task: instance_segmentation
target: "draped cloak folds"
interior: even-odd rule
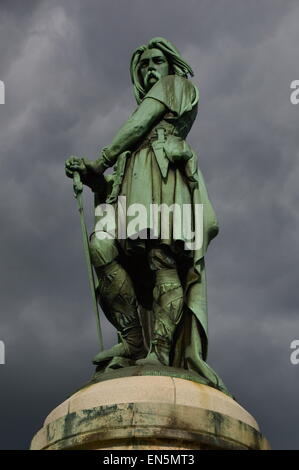
[[[204,180],[197,164],[197,155],[185,140],[197,115],[199,96],[198,88],[187,79],[176,75],[169,75],[160,79],[149,91],[144,99],[151,98],[159,101],[165,105],[167,112],[159,123],[154,126],[138,147],[122,153],[118,158],[113,175],[105,175],[108,190],[105,194],[95,193],[96,219],[96,227],[101,218],[98,206],[104,203],[114,204],[115,210],[115,226],[117,230],[120,207],[117,203],[122,196],[126,196],[126,208],[120,208],[124,212],[131,204],[141,204],[148,209],[151,203],[183,206],[188,204],[191,209],[192,230],[196,229],[194,209],[198,205],[202,205],[203,213],[201,228],[202,243],[192,249],[184,249],[186,240],[183,235],[177,237],[177,224],[182,223],[175,212],[171,214],[169,236],[164,239],[162,230],[163,222],[160,215],[156,223],[155,239],[149,243],[163,243],[173,252],[184,291],[184,306],[182,318],[176,329],[171,354],[171,366],[188,370],[199,374],[208,385],[215,387],[230,395],[222,380],[206,362],[208,345],[207,295],[206,285],[205,256],[209,243],[218,234],[218,225],[214,210],[210,202]],[[141,321],[145,331],[150,328],[149,324],[152,290],[154,283],[153,274],[146,266],[146,258],[144,254],[149,244],[148,240],[130,238],[133,234],[128,230],[125,237],[117,241],[121,247],[122,260],[133,281],[141,312]],[[141,229],[152,229],[147,217]],[[129,228],[131,217],[125,214],[125,226]],[[157,137],[161,128],[163,132],[160,141]]]

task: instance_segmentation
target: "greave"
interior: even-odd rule
[[[127,273],[118,261],[114,261],[100,268],[95,268],[98,276],[99,284],[98,291],[99,301],[108,320],[114,325],[118,332],[122,345],[115,349],[114,354],[132,358],[144,357],[144,347],[142,329],[139,320],[137,302],[131,279]],[[104,351],[96,356],[98,360],[95,362],[102,362],[107,356]],[[113,355],[112,347],[109,355]]]
[[[179,277],[176,269],[159,269],[156,273],[156,283],[153,294],[154,298],[153,308],[154,318],[152,345],[152,350],[154,350],[161,363],[165,365],[169,365],[169,355],[171,348],[174,334],[176,327],[181,319],[183,308],[183,291]]]

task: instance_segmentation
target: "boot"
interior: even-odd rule
[[[183,291],[176,269],[159,269],[156,274],[156,285],[153,292],[154,298],[153,307],[154,319],[153,336],[149,353],[146,358],[137,360],[135,364],[142,365],[160,365],[169,366],[170,360],[170,353],[172,346],[175,329],[181,318],[183,309]]]
[[[123,330],[122,332],[118,331],[119,343],[108,349],[100,352],[93,358],[93,364],[98,365],[103,362],[110,360],[116,357],[121,358],[119,357],[130,359],[133,363],[136,360],[145,356],[146,352],[143,341],[142,331],[140,325],[133,325],[125,331]]]
[[[109,361],[116,357],[127,358],[133,361],[146,355],[146,351],[144,346],[142,328],[139,319],[137,303],[131,279],[118,261],[114,261],[103,267],[96,269],[99,281],[98,297],[104,312],[108,319],[117,329],[120,342],[111,348],[100,352],[93,358],[93,363],[97,365],[103,362]]]
[[[151,347],[149,352],[146,358],[137,360],[136,363],[138,365],[153,365],[160,366],[162,365],[169,366],[169,357],[171,349],[171,344],[164,338],[160,337],[156,335],[151,342]]]

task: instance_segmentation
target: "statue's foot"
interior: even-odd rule
[[[103,362],[109,361],[115,357],[118,356],[127,358],[128,356],[129,358],[129,351],[127,347],[122,343],[119,343],[114,346],[106,350],[99,352],[93,359],[93,364],[98,365]]]
[[[129,367],[134,365],[136,363],[131,359],[119,356],[114,356],[116,357],[113,357],[105,368],[105,372],[108,372],[112,370]]]
[[[133,347],[124,342],[122,342],[117,344],[111,348],[100,352],[93,358],[93,364],[98,365],[104,362],[113,360],[115,358],[124,358],[129,360],[134,361],[139,358],[143,358],[146,354],[146,350],[143,345],[139,347]]]
[[[159,358],[154,351],[151,351],[145,358],[135,361],[135,364],[138,365],[160,365],[158,366],[165,365],[159,359]]]

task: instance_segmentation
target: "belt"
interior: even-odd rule
[[[162,126],[154,129],[154,132],[153,132],[144,138],[143,141],[137,149],[136,151],[142,150],[142,149],[146,148],[151,147],[152,143],[158,141],[158,140],[162,141],[162,142],[166,140],[168,135],[172,135],[173,133],[173,129],[168,129]]]

